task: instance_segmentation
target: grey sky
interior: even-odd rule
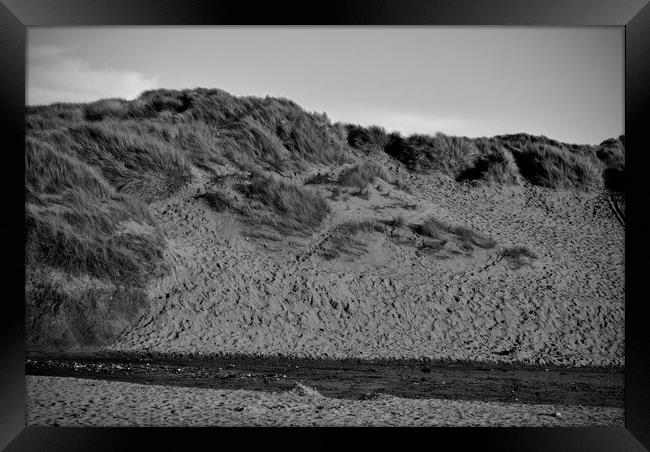
[[[273,27],[70,27],[28,29],[27,104],[88,101],[106,97],[134,98],[143,90],[159,87],[183,89],[197,87],[220,88],[236,95],[271,95],[291,98],[308,110],[326,112],[331,119],[368,125],[376,124],[405,133],[418,132],[473,136],[526,132],[575,143],[596,143],[624,132],[624,36],[622,27],[589,27],[573,28],[543,27],[325,27],[295,28]]]

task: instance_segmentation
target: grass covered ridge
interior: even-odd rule
[[[158,90],[145,92],[135,100],[107,99],[87,104],[60,104],[27,108],[27,130],[35,132],[83,123],[112,124],[114,128],[128,129],[132,134],[145,135],[169,143],[192,154],[189,159],[208,168],[214,163],[228,161],[239,167],[255,164],[267,170],[283,171],[289,166],[297,170],[307,163],[340,164],[351,160],[352,156],[345,140],[345,131],[341,126],[333,126],[325,114],[309,113],[292,101],[282,98],[237,97],[216,89],[195,89],[191,90]],[[147,129],[143,130],[142,124],[147,124]],[[196,152],[198,143],[201,152]]]
[[[411,171],[427,174],[436,173],[446,174],[460,182],[473,181],[500,184],[517,184],[523,179],[533,184],[550,188],[566,188],[589,189],[602,186],[614,191],[622,191],[624,187],[624,136],[606,140],[598,146],[561,143],[546,137],[523,134],[505,135],[488,138],[453,137],[439,133],[434,136],[421,134],[416,134],[404,137],[397,133],[389,133],[379,127],[374,126],[366,128],[356,125],[347,125],[347,139],[350,146],[366,154],[382,151],[402,163]]]

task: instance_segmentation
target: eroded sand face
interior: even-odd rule
[[[145,350],[165,352],[234,353],[341,358],[418,358],[513,362],[542,365],[595,366],[624,365],[624,229],[614,216],[605,193],[548,190],[528,185],[512,187],[469,187],[441,177],[416,176],[400,168],[391,168],[397,178],[411,186],[411,195],[381,181],[371,186],[369,198],[351,197],[331,202],[333,212],[314,236],[295,240],[295,246],[255,239],[230,212],[216,213],[194,195],[211,189],[209,183],[200,177],[180,197],[150,206],[170,242],[169,258],[175,267],[172,275],[151,284],[152,309],[112,347],[119,350]],[[366,248],[360,255],[328,260],[322,256],[336,228],[346,220],[387,219],[402,214],[407,224],[416,224],[430,215],[493,237],[498,243],[497,249],[476,251],[472,256],[442,259],[417,249],[418,237],[406,228],[394,234],[372,232],[358,237]],[[499,259],[499,250],[509,246],[526,246],[539,256],[532,266],[514,270]]]
[[[92,426],[237,426],[243,425],[284,426],[353,426],[357,425],[426,426],[623,426],[624,412],[623,408],[512,404],[430,399],[426,400],[402,399],[396,397],[381,395],[375,399],[360,401],[326,398],[313,389],[298,384],[291,392],[271,393],[259,391],[200,389],[54,377],[27,376],[27,425]]]

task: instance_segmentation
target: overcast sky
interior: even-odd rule
[[[270,95],[291,98],[310,111],[326,112],[331,119],[367,125],[376,124],[405,133],[442,133],[475,137],[518,132],[541,134],[572,143],[596,143],[624,132],[624,36],[622,27],[345,27],[286,28],[282,27],[143,27],[37,28],[28,31],[27,103],[84,102],[108,97],[135,98],[144,90],[161,87],[178,89],[199,87],[220,88],[236,95]]]

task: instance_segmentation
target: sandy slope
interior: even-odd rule
[[[604,193],[548,190],[528,185],[512,187],[473,187],[442,178],[415,175],[395,166],[390,171],[411,188],[411,195],[381,181],[370,189],[370,198],[351,197],[332,202],[333,213],[312,237],[275,242],[256,238],[230,213],[216,213],[194,195],[209,190],[212,183],[201,173],[186,191],[172,200],[150,205],[170,241],[169,257],[175,268],[171,275],[151,285],[153,308],[114,345],[114,349],[214,353],[241,353],[328,357],[377,357],[451,359],[570,365],[622,365],[624,349],[624,230],[617,220]],[[392,233],[369,233],[359,236],[356,254],[327,261],[323,256],[339,224],[349,220],[386,219],[401,213],[408,223],[416,223],[429,215],[488,234],[499,242],[494,250],[478,250],[470,257],[436,256],[417,249],[422,239],[406,228]],[[503,246],[527,246],[539,256],[532,267],[512,269],[498,255]]]
[[[27,376],[27,425],[138,426],[234,426],[245,425],[320,426],[389,425],[414,426],[474,426],[478,425],[495,426],[622,426],[624,410],[620,408],[512,404],[430,399],[403,399],[391,396],[381,395],[374,399],[362,401],[326,398],[313,389],[299,384],[291,391],[280,393],[240,390],[223,390],[161,386],[69,378]]]

